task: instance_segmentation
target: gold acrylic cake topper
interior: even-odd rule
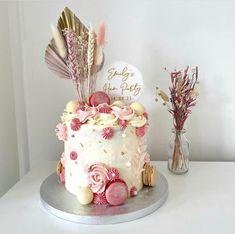
[[[115,62],[105,68],[104,71],[103,76],[100,81],[100,86],[101,90],[105,91],[110,96],[113,101],[120,100],[122,100],[128,103],[129,102],[130,103],[137,100],[140,96],[143,90],[143,79],[141,74],[137,68],[127,63],[123,62]]]

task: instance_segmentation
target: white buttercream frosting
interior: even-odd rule
[[[97,165],[104,165],[108,168],[114,168],[118,170],[121,179],[125,181],[129,190],[134,186],[139,190],[142,188],[142,172],[143,166],[146,160],[146,147],[144,144],[144,138],[139,136],[135,131],[139,128],[148,124],[145,115],[137,115],[135,111],[129,106],[118,106],[105,104],[98,107],[93,107],[85,106],[79,109],[74,113],[64,111],[62,118],[62,122],[67,129],[67,139],[64,143],[65,150],[64,153],[65,180],[65,186],[72,194],[77,195],[79,188],[84,187],[88,187],[92,188],[93,192],[100,192],[104,190],[105,186],[101,182],[105,182],[103,175],[105,174],[102,167],[97,167]],[[74,123],[79,125],[79,127],[71,129],[71,122],[75,118],[79,120]],[[90,170],[99,171],[101,175],[93,176]],[[76,152],[77,158],[71,157],[71,152]],[[111,133],[109,137],[105,137],[104,131]]]

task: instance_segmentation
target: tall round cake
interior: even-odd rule
[[[97,34],[92,27],[86,27],[74,13],[66,7],[59,18],[57,26],[52,26],[53,37],[46,48],[45,59],[49,69],[59,77],[71,81],[77,91],[77,100],[73,100],[68,103],[59,123],[56,128],[56,133],[59,139],[64,141],[64,152],[58,165],[57,170],[61,184],[72,194],[76,196],[79,203],[85,205],[92,203],[98,205],[121,205],[130,197],[135,197],[144,185],[155,186],[155,168],[149,164],[150,158],[146,150],[145,136],[148,126],[148,116],[143,105],[138,102],[128,104],[123,101],[137,100],[142,91],[143,87],[140,74],[138,70],[126,63],[114,63],[104,76],[106,80],[98,92],[96,83],[102,79],[97,74],[102,68],[104,63],[105,25],[101,22]]]
[[[105,193],[109,185],[116,182],[123,184],[127,192],[127,197],[135,196],[142,187],[143,183],[142,174],[144,165],[150,163],[150,157],[146,150],[145,139],[145,135],[148,125],[148,116],[143,106],[137,102],[127,105],[124,102],[118,101],[111,104],[103,103],[96,106],[83,105],[76,101],[70,101],[67,105],[66,109],[62,116],[62,123],[57,125],[57,135],[60,140],[64,140],[64,153],[62,156],[60,166],[58,170],[62,181],[69,192],[77,196],[82,188],[90,188],[93,195]]]

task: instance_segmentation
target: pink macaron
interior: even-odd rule
[[[125,182],[120,180],[121,181],[115,181],[108,186],[105,193],[106,197],[107,200],[110,205],[119,205],[124,204],[128,197],[128,188]]]
[[[109,97],[105,92],[101,91],[96,91],[98,92],[94,92],[89,98],[89,102],[90,106],[95,106],[95,107],[99,105],[100,104],[106,103],[106,104],[110,105],[110,99]]]

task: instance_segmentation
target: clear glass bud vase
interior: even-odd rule
[[[185,136],[186,131],[185,129],[181,130],[172,129],[172,135],[169,141],[168,146],[168,168],[172,173],[177,174],[184,174],[188,172],[189,166],[189,143],[186,137]]]

